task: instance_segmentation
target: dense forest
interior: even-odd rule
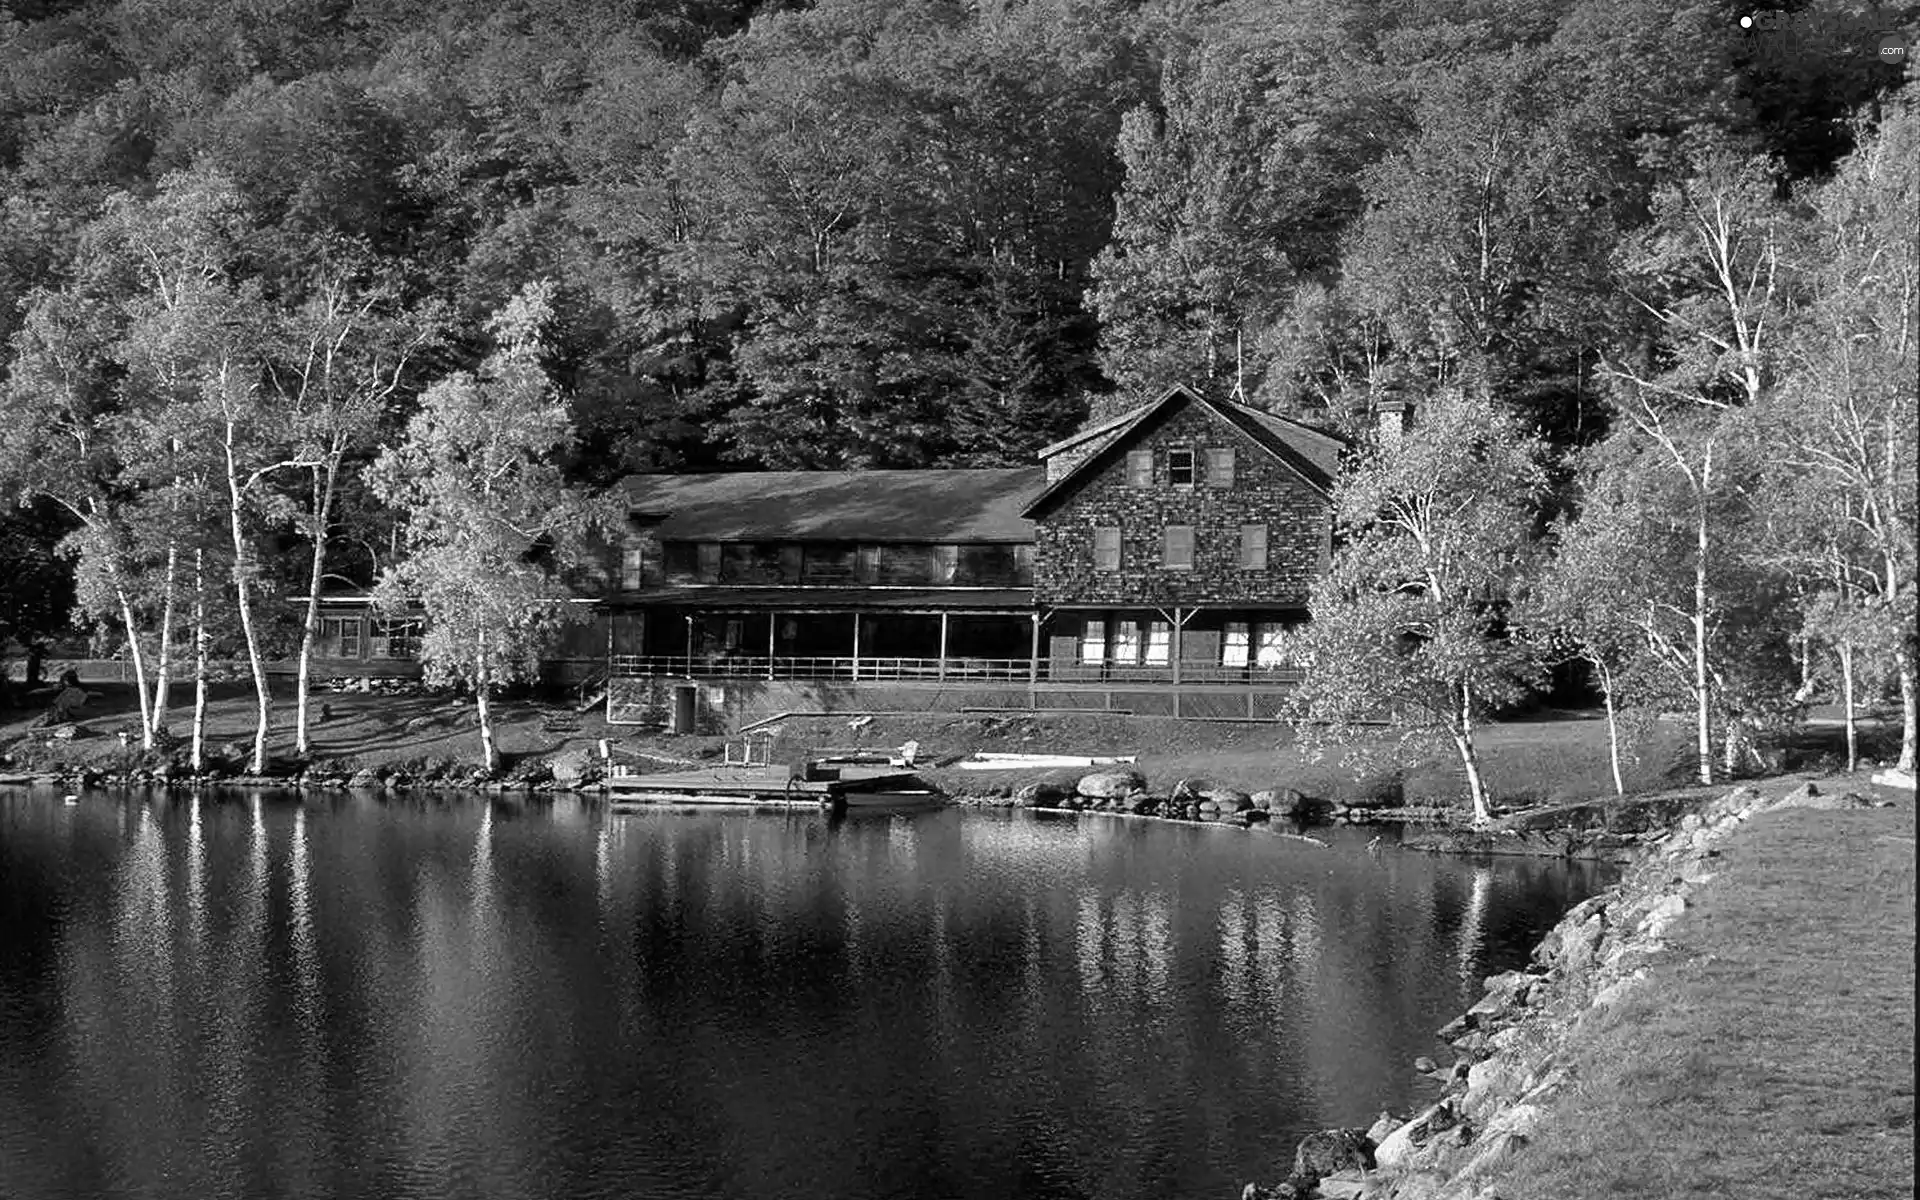
[[[424,590],[510,562],[546,570],[597,512],[592,495],[631,470],[1014,464],[1084,421],[1178,381],[1354,433],[1384,397],[1481,406],[1447,427],[1528,440],[1541,483],[1501,510],[1541,556],[1471,590],[1508,636],[1523,609],[1629,698],[1685,699],[1729,732],[1806,693],[1836,646],[1851,688],[1912,687],[1915,175],[1920,149],[1911,60],[1878,53],[1888,31],[1920,31],[1920,7],[1835,0],[1755,7],[1690,0],[838,0],[17,0],[0,4],[0,526],[0,644],[58,637],[71,615],[155,663],[294,645],[303,631],[280,597],[335,579]],[[549,517],[462,552],[445,529],[498,504]],[[497,462],[507,490],[456,494],[480,461]],[[499,410],[480,443],[450,430]]]

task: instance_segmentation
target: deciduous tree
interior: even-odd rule
[[[563,569],[591,553],[584,539],[603,518],[601,506],[563,483],[557,465],[570,436],[567,412],[541,365],[541,328],[551,315],[552,284],[530,285],[489,322],[498,347],[477,372],[450,375],[428,388],[400,443],[383,451],[371,470],[380,497],[405,515],[406,559],[384,573],[376,592],[381,609],[396,616],[423,608],[426,622],[421,654],[429,679],[471,687],[479,720],[482,765],[490,771],[500,764],[489,703],[494,688],[530,673],[540,650],[563,625],[585,617],[562,580]]]
[[[1384,718],[1400,731],[1402,744],[1449,743],[1460,758],[1477,824],[1491,820],[1490,798],[1476,752],[1475,733],[1487,714],[1522,697],[1538,675],[1537,651],[1507,630],[1508,609],[1533,557],[1532,536],[1546,483],[1541,442],[1485,397],[1451,390],[1436,396],[1420,415],[1416,429],[1376,446],[1338,483],[1334,500],[1341,545],[1311,595],[1311,621],[1296,647],[1303,683],[1288,697],[1285,712],[1306,739],[1321,743],[1355,734],[1365,720]]]

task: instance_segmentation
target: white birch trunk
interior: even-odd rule
[[[297,754],[304,756],[310,753],[309,710],[310,667],[314,644],[317,636],[319,599],[324,578],[327,549],[327,533],[340,456],[336,452],[323,467],[315,467],[315,527],[307,604],[297,663],[295,744]]]
[[[124,588],[116,587],[116,596],[119,602],[122,618],[128,641],[129,652],[135,675],[135,684],[141,712],[141,744],[143,749],[152,749],[152,726],[150,698],[147,691],[144,654],[140,645],[137,626],[130,599]]]
[[[1694,585],[1694,610],[1692,615],[1694,672],[1693,688],[1695,692],[1697,733],[1698,777],[1701,784],[1712,784],[1714,780],[1711,739],[1710,690],[1707,656],[1708,557],[1709,536],[1706,500],[1703,488],[1697,496],[1695,580]]]
[[[1473,739],[1473,727],[1471,715],[1471,685],[1461,685],[1460,727],[1454,735],[1454,740],[1462,762],[1468,782],[1475,826],[1484,826],[1491,823],[1493,816],[1484,784],[1478,766]]]
[[[1617,716],[1612,675],[1606,666],[1596,655],[1592,660],[1600,676],[1609,743],[1609,756],[1611,773],[1617,796],[1625,796],[1625,791],[1622,773]]]
[[[230,417],[225,424],[225,453],[229,494],[229,525],[235,557],[233,573],[236,600],[255,688],[257,707],[254,742],[249,771],[256,775],[264,772],[266,765],[266,744],[270,721],[270,695],[251,609],[251,591],[243,522],[243,497],[234,456],[234,422]]]
[[[159,644],[151,711],[148,718],[149,735],[158,734],[164,726],[170,692],[171,641],[175,602],[175,586],[178,555],[177,542],[170,538],[168,546],[167,562],[164,580],[164,599],[159,631]]]
[[[191,736],[190,763],[192,771],[197,774],[203,769],[204,759],[205,723],[208,695],[207,675],[208,643],[205,612],[204,550],[195,548],[194,583],[195,594],[193,618],[194,664],[194,705]]]
[[[1836,647],[1841,669],[1846,752],[1846,770],[1850,773],[1858,770],[1857,713],[1855,699],[1855,653],[1852,645],[1844,641]]]
[[[474,681],[479,730],[482,746],[482,767],[490,772],[496,770],[499,764],[499,757],[492,729],[488,694],[489,672],[489,660],[485,633],[480,633],[476,639],[475,674]]]
[[[1909,653],[1903,652],[1898,655],[1898,671],[1902,700],[1903,724],[1902,746],[1896,768],[1910,774],[1915,771],[1916,749],[1916,691],[1915,668],[1913,657]]]

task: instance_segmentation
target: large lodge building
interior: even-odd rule
[[[1309,589],[1330,555],[1330,490],[1345,443],[1332,435],[1256,409],[1175,387],[1157,400],[1045,448],[1033,468],[646,475],[629,477],[630,530],[598,587],[596,621],[577,627],[548,666],[560,677],[607,687],[609,719],[642,723],[665,719],[672,691],[691,689],[705,712],[735,723],[781,712],[1077,708],[1198,717],[1269,717],[1291,677],[1281,660],[1287,632],[1304,620]],[[375,620],[365,603],[327,600],[317,674],[410,669],[418,626]]]

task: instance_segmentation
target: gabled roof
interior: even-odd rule
[[[769,540],[853,540],[907,542],[1033,542],[1033,528],[1021,511],[1045,484],[1043,468],[963,469],[744,472],[678,475],[631,475],[622,482],[634,513],[661,519],[656,531],[661,538],[710,541]]]
[[[1243,435],[1297,475],[1320,495],[1329,496],[1347,442],[1338,436],[1277,415],[1234,402],[1217,400],[1177,385],[1152,402],[1042,449],[1043,459],[1106,434],[1106,444],[1040,493],[1023,511],[1031,518],[1081,486],[1086,479],[1106,467],[1153,419],[1180,403],[1195,403]]]

